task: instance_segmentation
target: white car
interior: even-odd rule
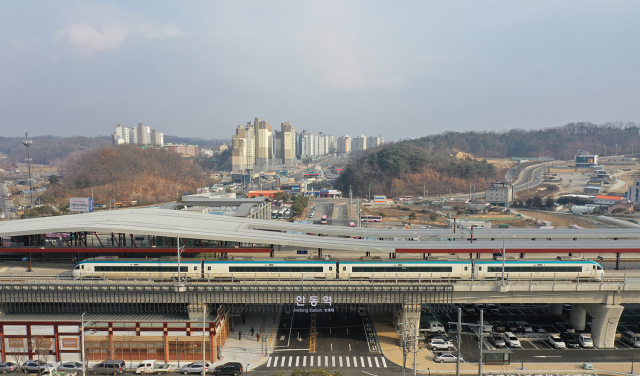
[[[566,345],[561,338],[557,335],[553,334],[549,334],[548,339],[549,342],[554,348],[559,349],[565,349]]]
[[[503,337],[506,344],[507,345],[512,348],[520,348],[521,344],[517,337],[512,333],[510,332],[505,332],[504,334],[503,332]]]
[[[449,341],[446,341],[442,339],[433,339],[429,344],[430,349],[433,350],[448,350],[450,351],[454,349],[453,343]]]
[[[583,348],[593,348],[593,341],[591,337],[589,335],[585,334],[581,334],[578,336],[578,340],[580,344]]]
[[[72,362],[67,362],[60,365],[57,368],[58,371],[71,372],[71,373],[79,371],[82,371],[82,363],[80,362],[70,361]]]

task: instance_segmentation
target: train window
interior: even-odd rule
[[[329,267],[329,271],[332,271],[332,267]]]
[[[197,266],[194,266],[193,269],[194,271],[197,270]]]
[[[343,271],[346,271],[347,268],[345,267],[343,267]]]
[[[208,269],[206,270],[211,271],[211,266],[208,266]]]
[[[598,265],[597,268],[597,270],[602,270],[602,267]]]
[[[464,269],[464,271],[468,271],[468,266],[465,266]]]
[[[479,271],[482,271],[482,266],[480,266],[479,269]]]

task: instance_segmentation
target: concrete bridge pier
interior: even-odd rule
[[[417,304],[403,304],[398,310],[394,312],[395,323],[399,333],[403,333],[406,329],[407,338],[411,338],[419,334],[420,325],[421,309],[421,305]]]
[[[584,309],[593,317],[591,326],[592,328],[592,339],[596,348],[614,348],[615,336],[617,329],[618,322],[624,307],[620,305],[610,304],[601,304],[593,303],[591,304],[583,304]]]
[[[559,303],[551,303],[553,304],[549,304],[549,311],[551,315],[560,316],[562,315],[563,304]]]
[[[587,312],[586,312],[585,308],[580,305],[572,304],[572,307],[570,317],[570,323],[573,328],[578,331],[581,331],[585,329]]]
[[[188,304],[187,308],[189,320],[202,322],[205,318],[204,317],[205,311],[204,313],[204,308],[205,304],[195,304],[191,303],[193,304]],[[211,312],[211,306],[207,304],[206,305],[206,315],[208,316]]]

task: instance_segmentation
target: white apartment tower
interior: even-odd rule
[[[352,141],[352,148],[351,148],[353,152],[360,152],[366,150],[367,147],[366,142],[366,137],[363,135],[353,138]]]
[[[146,126],[142,123],[138,123],[137,130],[137,143],[140,145],[150,145],[152,144],[151,139],[151,131],[150,127]]]
[[[152,130],[151,133],[151,145],[156,146],[160,146],[161,148],[164,144],[164,140],[163,133],[156,130]]]
[[[350,154],[351,152],[351,147],[352,145],[351,141],[351,137],[348,135],[346,135],[339,138],[338,137],[337,144],[337,152],[339,153],[346,154]]]

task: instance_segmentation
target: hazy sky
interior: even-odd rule
[[[131,127],[140,122],[167,134],[229,139],[236,126],[260,117],[279,129],[280,122],[291,122],[297,129],[336,135],[383,135],[388,140],[417,137],[447,131],[556,127],[573,121],[640,121],[640,2],[636,1],[324,1],[60,1],[0,0],[0,136],[20,136],[25,128],[33,135],[110,135],[118,123]]]

